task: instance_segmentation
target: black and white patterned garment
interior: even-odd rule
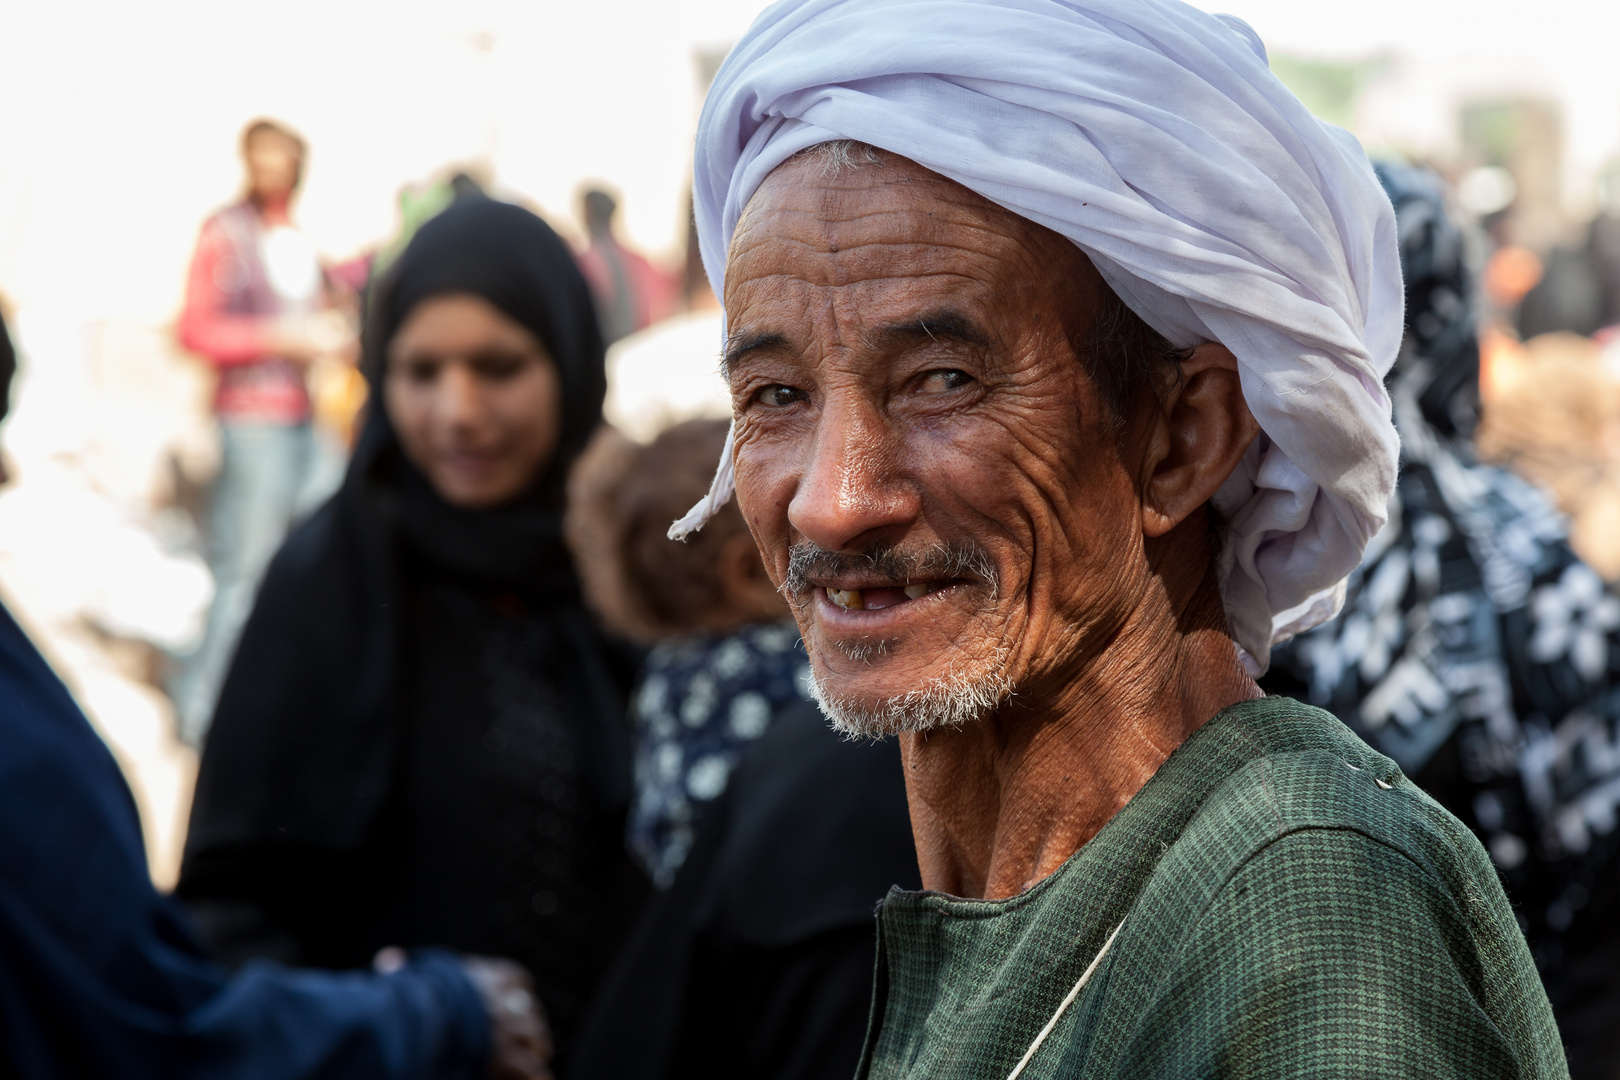
[[[1401,427],[1407,457],[1389,524],[1372,543],[1339,618],[1274,651],[1270,689],[1291,674],[1305,699],[1331,709],[1415,777],[1449,744],[1462,780],[1474,791],[1464,818],[1476,827],[1496,863],[1511,879],[1527,862],[1539,864],[1535,877],[1555,873],[1563,887],[1512,890],[1521,905],[1534,895],[1545,903],[1521,911],[1529,927],[1561,934],[1592,898],[1585,865],[1595,848],[1607,855],[1620,801],[1620,749],[1615,723],[1620,701],[1620,600],[1569,549],[1562,520],[1540,492],[1507,470],[1467,462],[1437,442],[1422,448],[1407,424]]]
[[[1620,1011],[1619,836],[1620,783],[1620,598],[1568,547],[1566,523],[1540,491],[1511,472],[1476,462],[1466,436],[1472,428],[1465,392],[1477,379],[1477,357],[1467,303],[1449,303],[1467,295],[1458,237],[1443,218],[1437,188],[1423,173],[1379,168],[1398,209],[1408,287],[1408,337],[1389,384],[1402,448],[1402,470],[1388,525],[1371,543],[1338,618],[1274,650],[1264,688],[1329,708],[1477,832],[1500,870],[1558,1014],[1575,1076],[1611,1076]],[[1447,342],[1445,332],[1460,327],[1466,335]]]
[[[762,735],[780,712],[810,698],[808,661],[794,623],[787,621],[746,626],[726,635],[696,635],[659,644],[648,654],[632,704],[635,790],[627,827],[628,847],[659,888],[668,888],[691,848],[700,813],[723,792],[747,745]]]

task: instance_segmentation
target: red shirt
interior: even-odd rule
[[[627,331],[639,330],[669,317],[676,312],[679,286],[675,277],[659,269],[642,255],[615,240],[593,239],[589,247],[577,256],[577,263],[600,303],[610,309],[614,306],[616,285],[603,248],[603,243],[611,243],[624,270],[633,326],[622,328]]]
[[[266,345],[267,327],[279,314],[279,301],[267,284],[257,246],[260,229],[257,209],[244,202],[214,215],[203,225],[188,274],[185,301],[177,329],[182,346],[208,359],[220,373],[213,406],[220,418],[285,423],[299,423],[310,417],[310,401],[302,370],[288,360],[270,354]]]

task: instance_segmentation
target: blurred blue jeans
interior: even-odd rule
[[[242,628],[250,614],[260,579],[297,516],[331,491],[310,492],[312,477],[319,471],[321,451],[309,424],[221,420],[222,453],[220,470],[212,489],[209,512],[209,561],[216,587],[201,645],[185,660],[171,688],[181,738],[192,746],[201,746]]]

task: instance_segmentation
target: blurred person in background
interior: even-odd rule
[[[1517,312],[1516,327],[1521,338],[1527,340],[1543,333],[1569,332],[1589,337],[1620,325],[1620,170],[1612,169],[1600,180],[1599,211],[1587,225],[1579,246],[1554,248],[1546,257],[1540,280],[1524,295]]]
[[[10,392],[17,365],[17,359],[15,347],[10,337],[5,318],[7,310],[4,298],[0,296],[0,422],[4,421],[10,410]],[[8,483],[10,477],[3,453],[0,453],[0,484]]]
[[[328,967],[361,966],[380,945],[433,945],[513,957],[531,969],[564,1060],[580,1011],[648,889],[622,841],[631,777],[624,703],[636,662],[603,638],[585,609],[562,531],[566,473],[602,417],[603,349],[588,289],[566,244],[533,213],[484,197],[460,201],[424,225],[376,289],[368,314],[364,362],[374,401],[341,491],[294,533],[272,563],[226,681],[201,768],[178,891],[226,960],[268,955]]]
[[[603,410],[610,424],[632,438],[646,443],[665,428],[686,420],[704,417],[729,419],[732,411],[729,391],[719,372],[718,347],[724,336],[724,323],[719,303],[702,268],[695,229],[689,220],[682,288],[684,311],[614,343],[608,352],[609,391]]]
[[[179,905],[158,893],[151,883],[135,803],[116,762],[63,685],[4,607],[0,607],[0,786],[8,794],[0,825],[0,1058],[0,1075],[38,1080],[92,1076],[100,1078],[188,1077],[212,1080],[297,1080],[301,1078],[459,1080],[485,1074],[515,1080],[548,1078],[549,1037],[533,1004],[532,983],[510,962],[428,951],[388,953],[387,974],[329,974],[256,963],[233,978],[205,953]],[[0,319],[0,422],[5,418],[16,354]]]
[[[189,744],[202,744],[224,673],[263,571],[297,513],[313,502],[309,486],[317,461],[307,374],[317,358],[349,349],[353,335],[343,317],[329,307],[324,276],[314,248],[294,224],[291,213],[308,151],[304,139],[279,122],[258,119],[245,129],[241,143],[248,189],[242,200],[212,216],[204,223],[191,263],[178,331],[181,343],[213,365],[219,374],[214,402],[221,438],[221,468],[213,485],[207,535],[215,593],[202,643],[185,663],[173,687],[180,734]]]
[[[368,267],[370,277],[381,277],[397,260],[421,226],[456,202],[488,196],[486,184],[466,170],[458,168],[424,183],[407,185],[401,188],[397,194],[399,226],[393,237],[374,253]]]
[[[420,227],[455,202],[470,198],[486,197],[485,184],[466,170],[457,168],[423,182],[403,185],[396,193],[396,204],[399,220],[398,228],[386,242],[364,251],[345,261],[327,268],[327,276],[363,301],[371,282],[385,274],[403,252]]]
[[[658,887],[668,888],[691,846],[698,816],[724,789],[744,747],[764,733],[781,710],[807,700],[807,661],[786,603],[771,584],[741,515],[730,505],[702,532],[682,545],[667,539],[667,526],[707,489],[709,473],[725,442],[729,421],[698,419],[668,428],[648,444],[638,444],[605,427],[577,469],[569,515],[569,536],[590,601],[606,625],[626,637],[652,646],[632,699],[635,790],[628,830],[629,846]]]
[[[807,660],[784,601],[772,586],[740,511],[730,503],[684,544],[668,539],[669,523],[707,491],[713,462],[726,444],[727,420],[682,422],[641,445],[606,429],[582,460],[571,489],[569,532],[589,598],[608,625],[653,646],[634,701],[637,794],[629,830],[631,847],[665,891],[647,909],[592,1005],[569,1075],[579,1080],[641,1080],[695,1076],[785,1080],[846,1080],[856,1069],[870,1005],[875,949],[872,910],[891,885],[920,886],[897,746],[843,740],[806,696]]]
[[[618,203],[609,193],[599,188],[588,188],[581,197],[581,213],[587,229],[588,247],[579,257],[579,262],[596,298],[604,341],[609,345],[672,314],[675,308],[677,288],[674,278],[656,267],[642,255],[626,246],[616,235],[614,222]]]
[[[1396,206],[1406,293],[1406,338],[1388,383],[1402,447],[1402,469],[1388,524],[1370,544],[1339,617],[1275,649],[1263,688],[1329,708],[1477,833],[1505,882],[1553,1006],[1575,1080],[1615,1076],[1620,1046],[1620,838],[1615,829],[1620,783],[1620,601],[1569,548],[1566,525],[1545,495],[1510,471],[1476,462],[1470,442],[1479,418],[1479,359],[1471,274],[1461,233],[1448,215],[1439,178],[1425,169],[1380,164],[1378,174]]]

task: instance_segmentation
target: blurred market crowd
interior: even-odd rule
[[[299,185],[324,148],[278,117],[240,117],[240,187],[196,208],[192,250],[168,326],[67,322],[0,300],[17,361],[0,496],[0,593],[109,744],[135,794],[154,882],[181,895],[216,955],[235,965],[260,956],[326,967],[367,967],[382,947],[418,938],[521,961],[536,977],[552,1039],[614,1061],[587,1007],[647,896],[678,889],[683,865],[723,859],[702,843],[704,814],[719,813],[751,743],[799,723],[808,699],[803,649],[735,509],[685,547],[665,543],[663,529],[706,491],[732,408],[717,369],[723,322],[689,229],[686,242],[648,253],[626,235],[623,176],[579,184],[567,218],[508,188],[484,159],[456,160],[400,184],[392,233],[335,258],[300,228]],[[1398,504],[1353,581],[1343,615],[1278,651],[1266,688],[1333,709],[1477,831],[1504,876],[1564,1024],[1599,1023],[1617,987],[1620,745],[1611,741],[1620,645],[1620,158],[1578,199],[1559,174],[1563,121],[1556,101],[1508,94],[1463,103],[1451,152],[1381,153],[1378,174],[1397,208],[1408,291],[1407,347],[1390,380],[1404,451]],[[623,1010],[674,962],[652,951],[613,969]],[[916,871],[870,837],[850,868],[885,886]],[[847,936],[852,985],[865,985],[866,913],[857,905],[826,924]],[[834,785],[895,763],[817,746]],[[1282,58],[1308,104],[1333,71]],[[903,802],[868,814],[905,832]],[[821,869],[808,862],[785,887],[812,889]],[[700,89],[723,53],[692,58]],[[771,979],[793,978],[795,959],[771,958]],[[586,728],[563,717],[613,714],[615,723]],[[386,836],[368,824],[403,806]],[[606,348],[605,385],[589,357]]]

